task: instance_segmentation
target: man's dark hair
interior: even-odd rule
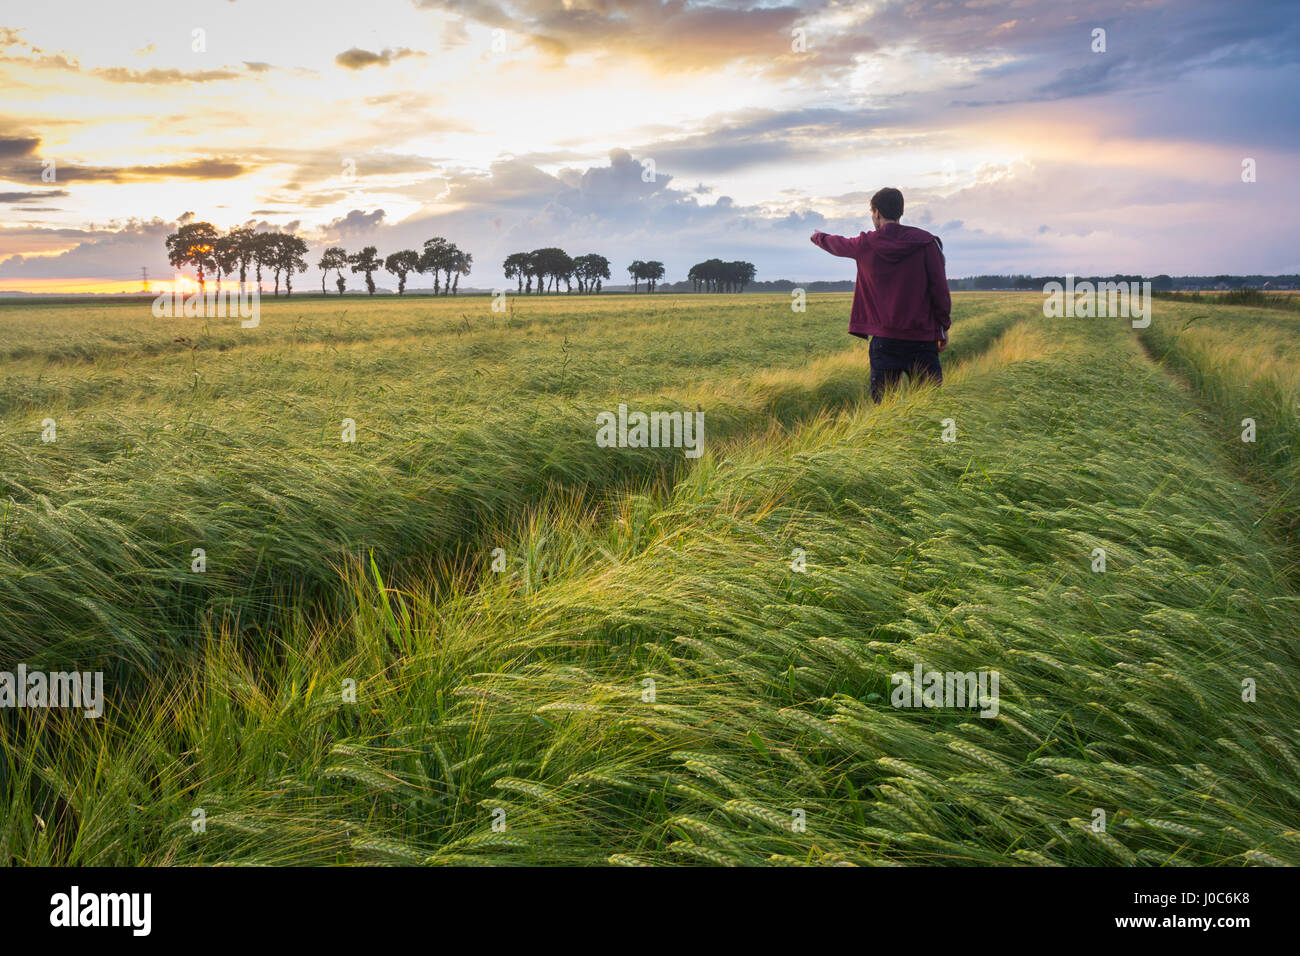
[[[904,200],[901,191],[892,187],[884,187],[874,194],[870,201],[870,207],[886,220],[897,220],[901,219],[904,207]]]

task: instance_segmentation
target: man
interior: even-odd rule
[[[869,204],[874,231],[851,238],[813,232],[811,241],[833,255],[856,259],[857,276],[849,330],[851,334],[869,339],[870,389],[873,402],[879,403],[886,387],[894,387],[906,371],[911,380],[928,379],[937,384],[943,382],[939,354],[947,345],[951,305],[941,241],[923,229],[899,224],[905,203],[901,191],[888,186],[875,193]]]

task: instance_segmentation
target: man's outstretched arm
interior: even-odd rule
[[[847,237],[831,235],[820,231],[814,231],[810,238],[812,242],[833,255],[843,257],[856,258],[859,252],[862,240],[861,236],[851,238]]]

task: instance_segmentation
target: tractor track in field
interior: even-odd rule
[[[1300,543],[1295,534],[1300,524],[1300,504],[1295,486],[1287,484],[1285,477],[1276,470],[1264,467],[1248,467],[1230,443],[1232,439],[1225,439],[1225,461],[1241,482],[1257,491],[1269,504],[1261,521],[1269,537],[1287,555],[1287,564],[1282,573],[1295,589],[1300,590]],[[1140,331],[1138,338],[1139,347],[1146,358],[1167,377],[1188,399],[1189,403],[1208,421],[1221,416],[1223,409],[1198,387],[1188,374],[1181,356],[1171,363],[1170,356],[1177,355],[1177,333],[1158,355],[1159,344],[1155,333],[1148,328]]]

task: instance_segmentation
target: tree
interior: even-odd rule
[[[461,252],[455,244],[448,242],[443,248],[439,258],[444,275],[444,280],[442,291],[443,296],[451,293],[452,277],[457,268]]]
[[[595,278],[595,291],[599,294],[603,289],[603,281],[611,278],[610,263],[606,257],[594,254],[588,257],[591,263],[588,274]]]
[[[165,241],[169,262],[174,267],[178,269],[188,265],[196,269],[200,293],[204,293],[205,283],[205,273],[216,270],[215,245],[219,237],[218,230],[209,222],[193,222],[181,226],[177,232],[168,236]]]
[[[282,253],[280,239],[280,234],[267,234],[264,243],[264,253],[266,257],[266,263],[273,273],[274,279],[274,295],[278,297],[280,286],[280,280],[283,267],[281,257]]]
[[[255,233],[252,242],[253,259],[256,269],[256,279],[260,291],[262,279],[262,271],[263,265],[273,267],[277,252],[278,241],[276,233]],[[278,295],[278,274],[277,272],[276,294]]]
[[[574,270],[579,282],[579,291],[589,293],[594,290],[599,293],[601,287],[601,279],[610,279],[610,265],[608,259],[598,254],[588,254],[574,258]]]
[[[344,288],[346,283],[341,271],[349,265],[347,251],[341,247],[328,247],[324,252],[317,266],[322,270],[322,293],[326,294],[325,281],[329,270],[334,269],[337,274],[337,284],[339,295],[343,294]]]
[[[752,263],[742,261],[726,262],[716,258],[692,266],[688,272],[688,279],[692,280],[694,291],[715,292],[742,292],[746,285],[754,280],[756,269]]]
[[[575,261],[559,247],[547,247],[527,253],[529,283],[527,288],[531,289],[531,278],[536,277],[538,281],[538,294],[544,294],[547,288],[558,289],[558,282],[562,279],[571,279]]]
[[[369,294],[373,295],[375,291],[375,285],[373,279],[373,273],[382,269],[383,265],[377,256],[377,249],[373,246],[366,246],[361,252],[348,256],[348,261],[351,265],[351,270],[354,274],[358,272],[364,273],[366,285]]]
[[[529,258],[529,253],[515,253],[506,257],[503,264],[505,278],[517,278],[519,291],[522,295],[524,289],[524,277],[528,274]]]
[[[256,233],[250,228],[242,227],[231,230],[227,237],[235,253],[239,271],[239,280],[241,292],[246,282],[247,266],[256,259]]]
[[[731,278],[735,286],[734,291],[743,292],[746,285],[755,280],[756,268],[752,263],[741,261],[736,261],[728,264]]]
[[[458,283],[460,275],[469,275],[472,265],[472,254],[460,250],[453,247],[454,253],[452,258],[455,277],[452,287],[452,294],[456,294],[458,290]]]
[[[574,276],[575,268],[574,259],[558,248],[553,263],[554,274],[556,279],[556,288],[558,292],[558,281],[562,279],[566,284],[566,292],[572,293],[572,280]]]
[[[644,263],[643,276],[647,281],[647,293],[653,293],[655,284],[665,275],[665,269],[663,263],[658,261],[653,260]]]
[[[548,247],[540,251],[542,255],[543,269],[550,278],[552,291],[558,292],[558,285],[561,280],[566,281],[566,286],[571,292],[571,279],[573,272],[573,260],[568,254],[558,247]]]
[[[219,236],[214,243],[213,255],[216,266],[217,278],[217,290],[220,291],[223,275],[233,273],[237,266],[239,259],[238,241],[232,232],[224,236]]]
[[[537,251],[524,254],[526,261],[525,272],[527,279],[525,290],[526,294],[531,292],[534,279],[538,279],[538,294],[542,293],[541,283],[542,271],[541,261]]]
[[[449,250],[449,243],[444,237],[435,237],[425,241],[420,259],[419,272],[432,272],[434,281],[433,293],[437,295],[440,290],[440,274],[444,269]]]
[[[645,277],[645,269],[646,263],[641,260],[634,260],[626,269],[634,280],[634,292],[639,291],[639,283],[641,279]]]
[[[285,273],[286,295],[292,295],[292,276],[294,272],[305,272],[308,267],[305,257],[307,250],[307,243],[297,236],[290,234],[280,234],[277,238],[277,267]]]
[[[403,250],[391,254],[384,260],[384,270],[398,277],[398,295],[404,294],[407,274],[412,271],[417,271],[420,263],[420,254],[414,250]]]

